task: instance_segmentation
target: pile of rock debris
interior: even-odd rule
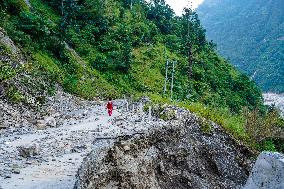
[[[86,157],[83,164],[78,172],[75,189],[127,188],[196,188],[239,188],[245,184],[251,169],[254,155],[250,150],[233,139],[219,126],[210,122],[206,123],[210,127],[209,131],[204,129],[204,120],[189,112],[181,109],[175,108],[173,112],[179,113],[164,124],[159,125],[159,122],[149,127],[147,131],[130,136],[115,138],[113,144],[96,149]],[[101,140],[96,140],[94,143],[100,146]]]

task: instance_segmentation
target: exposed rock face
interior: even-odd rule
[[[283,189],[284,187],[284,157],[282,154],[276,153],[262,152],[264,153],[260,154],[255,164],[248,180],[247,183],[243,189]]]
[[[181,116],[177,116],[184,121],[173,120],[169,121],[167,125],[161,126],[158,125],[151,127],[147,133],[118,138],[114,143],[108,147],[96,149],[86,157],[84,162],[78,173],[76,183],[74,189],[85,189],[118,188],[161,188],[165,189],[182,188],[238,188],[244,185],[248,177],[251,166],[250,158],[254,155],[245,147],[240,145],[227,134],[218,126],[211,123],[207,123],[210,128],[210,132],[204,131],[203,126],[204,122],[196,116],[188,112]]]
[[[0,42],[1,44],[5,44],[6,47],[10,49],[11,53],[14,54],[14,55],[19,53],[19,49],[15,46],[14,42],[7,36],[5,31],[0,27]]]

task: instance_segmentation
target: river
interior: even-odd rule
[[[273,104],[278,108],[279,108],[283,116],[284,116],[284,93],[280,94],[270,93],[264,93],[263,96],[265,103],[265,105],[273,105]]]

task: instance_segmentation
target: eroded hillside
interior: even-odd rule
[[[178,188],[192,188],[196,189],[203,188],[237,188],[245,184],[251,168],[252,158],[254,155],[248,148],[240,144],[229,136],[222,128],[215,124],[207,121],[185,110],[175,107],[166,107],[164,111],[173,118],[167,122],[153,122],[154,124],[146,130],[138,132],[134,131],[125,136],[110,138],[101,138],[95,139],[94,143],[97,147],[86,157],[78,173],[75,188],[76,189],[130,188],[151,188],[155,189]],[[122,115],[116,118],[119,122],[120,127],[128,128],[132,123],[127,116]],[[134,123],[143,125],[148,124],[138,118]],[[115,142],[111,146],[101,145],[113,141]],[[172,110],[175,110],[176,114],[172,117]]]

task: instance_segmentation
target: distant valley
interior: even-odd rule
[[[207,31],[207,37],[212,40],[217,44],[217,48],[220,53],[227,58],[239,69],[247,74],[265,91],[280,93],[284,93],[284,7],[284,0],[278,0],[269,1],[261,0],[237,0],[205,0],[203,4],[197,10],[202,23]]]
[[[263,94],[263,95],[265,102],[266,105],[274,105],[281,110],[283,117],[284,115],[284,94],[278,94],[270,93],[267,93]]]

